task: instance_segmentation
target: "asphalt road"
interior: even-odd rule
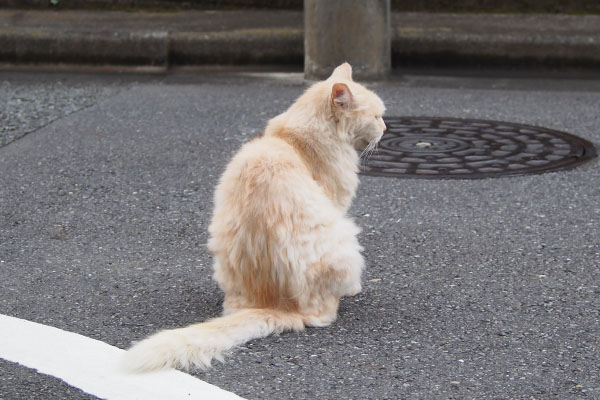
[[[596,159],[573,170],[512,178],[449,181],[364,177],[350,213],[363,229],[360,239],[368,265],[361,295],[342,300],[338,320],[331,327],[275,336],[249,343],[197,377],[248,399],[464,399],[600,399],[600,167]],[[124,348],[158,329],[182,326],[219,315],[222,296],[211,278],[211,258],[205,246],[214,185],[231,155],[243,142],[260,133],[267,119],[284,110],[305,88],[300,74],[233,74],[202,71],[155,76],[18,72],[0,72],[0,96],[4,104],[0,141],[0,313],[72,331]],[[600,78],[592,76],[571,78],[531,73],[464,74],[454,70],[426,74],[406,71],[388,82],[372,85],[385,101],[390,116],[419,115],[490,119],[537,125],[568,131],[600,145]],[[0,364],[0,399],[46,398],[85,399],[94,398],[56,380],[4,360]]]

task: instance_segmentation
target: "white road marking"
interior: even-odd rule
[[[85,392],[101,398],[113,400],[187,399],[244,400],[239,396],[202,381],[192,376],[176,370],[168,370],[142,374],[127,374],[118,370],[117,363],[124,351],[106,343],[77,334],[65,331],[52,327],[0,314],[0,358],[34,369],[41,373],[56,377]]]

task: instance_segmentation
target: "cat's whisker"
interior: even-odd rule
[[[363,163],[367,163],[370,158],[377,149],[378,143],[378,141],[374,140],[372,140],[363,151],[360,156],[361,159],[363,159]]]
[[[376,143],[373,150],[371,154],[371,156],[378,153],[379,149],[379,142],[376,142]]]
[[[378,141],[376,140],[372,140],[374,141],[369,142],[365,149],[361,152],[360,159],[361,157],[362,161],[360,165],[361,170],[365,170],[369,160],[377,149],[378,145]]]
[[[372,151],[369,157],[371,157],[376,154],[378,153],[379,149],[379,141],[377,141],[374,146]]]
[[[365,148],[361,153],[360,158],[368,158],[369,154],[371,153],[373,149],[377,144],[376,142],[372,141],[373,142],[369,142],[367,146]]]
[[[358,157],[362,160],[368,151],[369,145],[366,146],[368,147],[366,147],[362,150],[360,156]]]
[[[360,157],[362,160],[361,167],[363,171],[368,163],[368,161],[377,145],[377,141],[372,141],[368,143],[368,144],[365,148],[361,153]]]

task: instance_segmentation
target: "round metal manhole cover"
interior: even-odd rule
[[[361,173],[366,175],[393,176],[412,178],[449,178],[468,179],[529,174],[568,169],[597,156],[592,143],[571,134],[534,126],[495,121],[447,118],[417,117],[385,117],[387,130],[380,142],[377,150],[362,159]]]

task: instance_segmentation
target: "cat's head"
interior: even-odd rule
[[[345,134],[351,136],[347,138],[356,149],[361,150],[374,145],[380,140],[386,128],[385,124],[382,118],[385,108],[383,101],[373,92],[352,80],[352,69],[349,63],[344,63],[336,68],[328,79],[324,83],[329,88],[330,94],[329,104],[333,118],[339,123],[343,124]]]

